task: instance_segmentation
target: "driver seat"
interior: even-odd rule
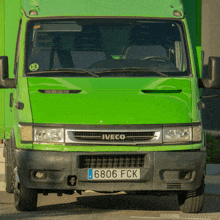
[[[146,57],[155,56],[157,56],[162,57],[167,59],[168,58],[166,49],[163,46],[159,45],[155,45],[153,46],[132,46],[128,47],[125,53],[125,59],[142,59]]]

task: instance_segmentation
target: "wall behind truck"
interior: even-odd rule
[[[208,59],[209,56],[220,56],[220,12],[219,14],[220,8],[220,0],[202,0],[202,49],[205,53],[205,58],[204,63],[207,71]],[[220,98],[211,98],[207,99],[203,99],[206,106],[204,110],[202,110],[203,125],[205,130],[220,130],[220,115],[219,111],[220,107]],[[214,95],[216,94],[220,95],[220,90],[206,90],[202,89],[202,95]],[[205,77],[208,74],[204,74]]]

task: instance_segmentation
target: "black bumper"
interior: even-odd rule
[[[49,190],[83,190],[106,191],[128,191],[151,190],[173,191],[180,190],[194,190],[198,188],[205,173],[206,163],[206,152],[201,151],[193,152],[180,151],[176,152],[105,152],[54,152],[44,151],[20,150],[16,149],[16,158],[19,178],[21,183],[27,188],[31,188]],[[144,161],[144,166],[140,168],[140,180],[126,180],[98,181],[88,180],[88,168],[80,168],[80,156],[85,155],[98,155],[112,155],[145,154]],[[45,171],[45,179],[38,179],[32,175],[37,171]],[[77,178],[74,187],[69,184],[69,178],[73,176]],[[185,172],[191,172],[190,178],[184,179],[182,175]]]

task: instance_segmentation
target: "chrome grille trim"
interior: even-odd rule
[[[65,143],[89,144],[106,145],[104,144],[113,145],[137,145],[162,143],[162,129],[158,128],[154,128],[156,129],[150,128],[152,129],[140,129],[142,130],[134,129],[120,129],[115,130],[111,129],[94,129],[90,130],[80,129],[65,129]],[[125,135],[125,140],[115,139],[114,140],[109,137],[109,140],[103,140],[102,134],[103,135]]]

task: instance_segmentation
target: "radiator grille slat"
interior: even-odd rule
[[[144,159],[145,155],[91,155],[87,156],[83,155],[84,156],[80,156],[80,168],[139,168],[144,166]]]
[[[74,138],[80,141],[86,140],[87,141],[91,141],[112,142],[125,142],[150,141],[154,136],[155,138],[155,132],[117,132],[117,137],[115,132],[87,132],[73,131],[72,133]],[[123,135],[123,138],[120,137],[120,135]]]
[[[168,183],[167,185],[167,189],[181,189],[181,183]]]

